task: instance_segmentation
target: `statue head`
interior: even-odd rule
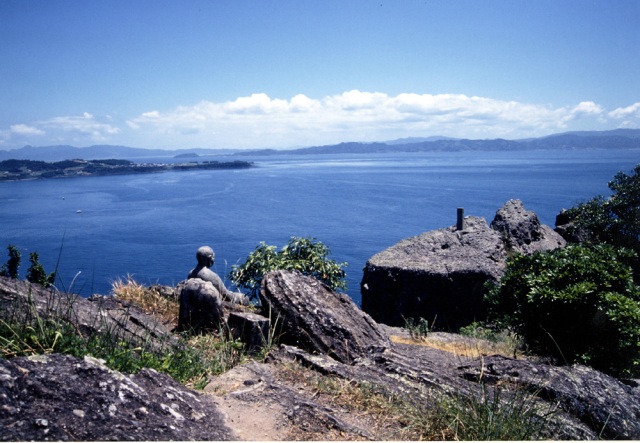
[[[197,251],[196,255],[197,261],[199,266],[209,267],[213,265],[215,257],[215,254],[212,248],[208,246],[201,246]]]

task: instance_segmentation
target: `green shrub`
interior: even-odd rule
[[[229,277],[237,286],[246,289],[252,299],[257,299],[263,277],[270,271],[277,270],[299,271],[305,275],[309,275],[323,282],[333,289],[346,289],[346,283],[344,279],[346,274],[343,269],[348,263],[339,263],[328,258],[330,251],[328,247],[315,239],[292,237],[288,243],[277,252],[275,246],[269,246],[261,242],[242,265],[234,265]]]
[[[49,274],[46,273],[43,266],[39,261],[39,256],[37,252],[33,252],[29,254],[29,257],[31,265],[27,272],[26,278],[29,282],[39,284],[45,287],[48,287],[53,285],[55,281],[56,273],[55,271]]]
[[[241,343],[227,338],[224,333],[188,337],[181,335],[175,343],[167,337],[167,341],[146,339],[134,343],[124,330],[105,322],[100,314],[95,318],[93,327],[83,333],[73,322],[64,318],[75,318],[74,306],[62,303],[57,293],[53,292],[47,301],[46,314],[42,314],[38,311],[35,300],[31,297],[17,297],[0,310],[0,359],[43,354],[59,353],[82,358],[87,355],[105,360],[105,364],[111,369],[130,374],[136,373],[144,368],[151,368],[167,374],[190,387],[203,388],[211,375],[217,375],[244,361],[246,356]]]
[[[568,363],[580,362],[615,375],[637,375],[640,368],[640,288],[634,280],[631,262],[637,258],[633,251],[603,244],[592,246],[571,245],[566,248],[529,255],[516,255],[508,260],[505,274],[497,285],[490,289],[486,297],[490,308],[490,315],[516,332],[532,351],[553,356]]]
[[[562,212],[559,217],[569,224],[564,228],[568,237],[578,239],[591,243],[608,243],[616,246],[632,248],[640,255],[640,164],[637,164],[631,175],[619,171],[607,185],[613,194],[608,198],[598,196],[589,201]]]
[[[418,341],[426,339],[431,331],[428,320],[421,318],[417,319],[413,318],[405,318],[405,328],[409,333],[411,339]]]
[[[55,271],[49,274],[46,273],[43,266],[39,261],[39,256],[37,252],[32,252],[29,255],[31,265],[27,271],[26,279],[32,283],[39,284],[43,286],[48,287],[54,284],[56,276],[56,272]],[[19,274],[18,273],[21,261],[21,255],[18,249],[13,245],[8,245],[9,257],[8,262],[0,267],[0,276],[6,277],[14,279],[19,279]]]
[[[21,260],[21,255],[18,249],[13,245],[9,245],[7,249],[9,253],[9,258],[6,264],[3,264],[0,270],[0,276],[2,276],[14,279],[18,279],[18,272]]]

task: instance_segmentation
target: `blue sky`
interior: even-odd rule
[[[1,0],[0,9],[0,149],[14,149],[22,146],[115,144],[151,148],[285,148],[353,141],[381,141],[404,137],[440,135],[473,138],[522,138],[572,130],[640,128],[640,1],[484,0],[383,0],[373,1],[351,0],[223,0],[141,1]]]

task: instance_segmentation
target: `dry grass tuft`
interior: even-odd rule
[[[146,287],[134,280],[132,276],[128,275],[126,280],[118,279],[112,285],[112,292],[119,299],[135,304],[147,313],[158,317],[163,323],[177,325],[179,310],[179,305],[177,300],[172,300],[162,295],[155,289]]]
[[[477,339],[461,336],[459,340],[451,341],[443,341],[436,338],[428,337],[417,339],[406,337],[392,335],[390,338],[392,342],[396,343],[420,346],[424,346],[452,353],[459,356],[474,358],[489,355],[501,355],[512,358],[516,357],[516,347],[511,342],[494,342],[487,340]]]
[[[303,386],[305,390],[313,392],[315,401],[327,405],[349,411],[360,422],[360,426],[364,426],[375,440],[422,440],[428,437],[432,439],[438,439],[442,437],[443,425],[432,420],[430,416],[426,418],[421,407],[409,398],[404,398],[392,393],[381,387],[368,383],[342,379],[334,376],[323,375],[306,368],[295,362],[280,367],[280,376],[295,386]],[[304,435],[304,439],[318,439],[318,435]],[[430,420],[431,429],[424,425]],[[295,439],[299,439],[302,435],[297,434]]]

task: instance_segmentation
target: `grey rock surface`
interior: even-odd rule
[[[541,364],[494,355],[457,368],[462,377],[469,380],[482,381],[491,385],[510,384],[522,387],[535,394],[537,398],[557,407],[568,416],[573,417],[571,421],[580,423],[588,427],[598,438],[610,440],[616,439],[631,440],[640,438],[640,396],[637,390],[612,377],[583,365],[563,366],[556,366]],[[578,439],[578,434],[569,437]],[[579,438],[592,437],[585,435]]]
[[[526,210],[521,200],[509,200],[503,207],[498,210],[490,226],[494,230],[501,234],[508,250],[524,254],[529,254],[540,251],[545,251],[563,247],[567,244],[563,237],[548,226],[541,224],[535,212]]]
[[[73,441],[113,441],[228,440],[233,439],[233,433],[222,422],[222,417],[211,399],[186,388],[164,374],[145,369],[134,375],[126,375],[109,369],[99,360],[88,357],[81,359],[55,354],[30,357],[23,357],[0,361],[0,439],[4,441],[42,440]]]
[[[275,294],[271,313],[302,335],[317,334],[357,345],[339,348],[325,337],[316,341],[292,340],[305,348],[285,344],[269,354],[265,363],[251,361],[213,379],[203,395],[183,387],[168,376],[146,369],[133,376],[108,369],[100,360],[89,357],[82,359],[54,354],[0,360],[0,441],[47,440],[233,440],[322,439],[389,439],[399,434],[387,434],[384,426],[372,427],[378,421],[332,402],[332,396],[319,396],[316,388],[304,382],[316,374],[343,380],[351,386],[356,382],[389,396],[405,397],[424,405],[432,404],[436,396],[481,396],[496,389],[509,393],[518,392],[528,394],[553,425],[547,439],[640,439],[640,388],[635,380],[621,381],[584,366],[553,366],[542,362],[491,355],[470,356],[450,350],[475,348],[478,344],[472,338],[441,332],[429,333],[429,341],[412,342],[406,330],[377,324],[355,306],[308,277],[293,273],[277,272],[270,276],[268,289]],[[0,302],[5,316],[8,304],[23,296],[32,300],[23,306],[53,315],[65,315],[65,310],[50,311],[57,298],[72,300],[70,296],[20,282],[0,278]],[[108,317],[115,307],[106,310],[104,301],[77,300],[80,310]],[[277,303],[297,305],[290,309],[275,310]],[[81,335],[84,313],[75,318]],[[119,317],[127,328],[136,323],[129,318]],[[295,365],[304,365],[310,372],[301,374]],[[136,310],[116,304],[117,309]],[[337,329],[331,336],[326,329]],[[509,396],[500,399],[508,404]],[[356,332],[349,333],[352,324]]]
[[[218,331],[224,323],[224,314],[222,306],[222,297],[218,291],[211,282],[203,280],[199,278],[190,278],[177,285],[176,291],[179,295],[179,307],[178,330],[195,332],[206,331]]]
[[[534,212],[526,211],[520,200],[510,200],[498,211],[490,226],[480,217],[469,216],[464,218],[464,229],[458,230],[454,226],[424,233],[402,241],[370,258],[365,265],[361,288],[363,310],[371,315],[376,321],[390,325],[400,326],[405,324],[408,318],[425,318],[435,329],[453,330],[476,321],[484,320],[486,316],[486,306],[483,299],[487,282],[498,280],[504,271],[508,254],[514,252],[526,254],[563,247],[566,241],[548,226],[542,225]]]
[[[254,361],[237,367],[214,379],[205,387],[205,391],[213,395],[221,409],[231,409],[235,412],[228,418],[235,423],[241,423],[239,437],[244,440],[372,440],[376,439],[367,427],[362,425],[356,416],[341,408],[319,401],[315,393],[303,388],[300,384],[287,377],[285,368],[279,365],[259,363]],[[271,418],[264,420],[265,414]]]
[[[227,319],[227,325],[232,337],[242,342],[249,351],[255,351],[260,349],[269,344],[270,337],[269,334],[269,319],[258,314],[247,312],[230,312]]]
[[[507,253],[499,234],[490,228],[482,217],[465,217],[465,227],[461,232],[452,227],[429,232],[402,241],[370,258],[366,263],[361,288],[363,310],[371,315],[376,321],[391,325],[405,325],[405,318],[424,318],[439,329],[455,328],[483,318],[486,314],[483,298],[485,282],[498,279],[504,269]]]
[[[327,286],[315,279],[297,272],[281,271],[272,271],[263,278],[260,295],[264,315],[270,318],[276,334],[280,337],[281,342],[295,345],[314,353],[327,354],[342,362],[348,363],[366,354],[368,348],[372,346],[385,346],[389,340],[380,330],[370,316],[358,308],[348,295],[330,290]]]
[[[15,321],[32,322],[36,317],[45,318],[54,318],[67,321],[73,325],[78,333],[86,337],[99,331],[110,331],[113,335],[135,344],[146,344],[158,349],[176,342],[175,338],[171,333],[171,325],[164,324],[155,317],[148,315],[135,306],[111,296],[93,296],[87,299],[74,294],[62,293],[54,288],[47,288],[25,281],[0,277],[0,318],[8,322]]]
[[[501,401],[508,405],[511,395],[529,395],[528,404],[535,404],[541,416],[547,415],[549,435],[545,438],[578,440],[605,439],[640,439],[640,395],[637,390],[612,377],[584,366],[555,367],[544,363],[495,355],[478,357],[467,357],[432,347],[392,342],[390,348],[371,348],[368,357],[357,360],[354,364],[346,365],[324,355],[312,355],[301,349],[285,345],[270,355],[270,361],[276,363],[293,360],[323,374],[382,388],[391,395],[408,396],[428,404],[433,401],[433,395],[491,397],[494,389],[502,390]],[[460,335],[440,333],[442,341],[461,340]]]

